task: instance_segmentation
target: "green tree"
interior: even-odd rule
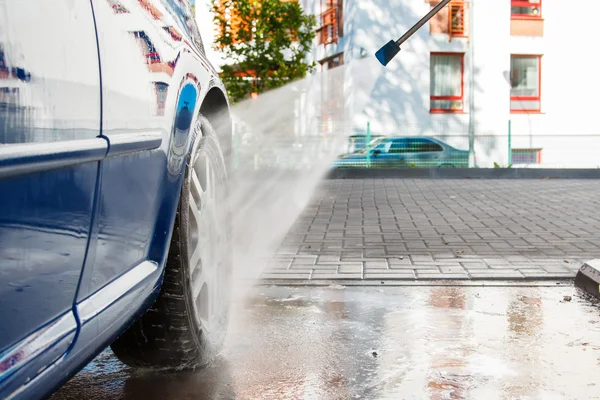
[[[310,50],[315,34],[316,21],[314,16],[305,14],[297,0],[215,0],[213,6],[217,30],[215,45],[232,64],[222,66],[221,77],[227,87],[231,101],[236,102],[248,97],[253,93],[259,93],[282,86],[291,81],[303,78],[314,69],[315,64],[306,62],[306,55]]]

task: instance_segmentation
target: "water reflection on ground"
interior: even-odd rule
[[[117,362],[109,351],[102,354],[54,395],[53,400],[72,399],[317,399],[543,399],[600,399],[600,383],[596,383],[600,372],[600,308],[568,287],[431,287],[374,288],[257,288],[248,299],[237,301],[226,347],[218,360],[205,370],[192,373],[172,373],[130,370]],[[563,301],[564,295],[574,295],[572,301]]]

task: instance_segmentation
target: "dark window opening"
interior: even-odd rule
[[[512,112],[539,112],[541,109],[541,56],[537,55],[511,55],[511,70],[510,74],[511,88],[510,100]]]
[[[531,18],[541,18],[541,6],[542,0],[511,0],[511,13],[512,17]]]
[[[462,112],[464,107],[463,99],[464,95],[464,54],[460,53],[431,53],[430,70],[430,108],[431,112]]]

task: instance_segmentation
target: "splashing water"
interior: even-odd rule
[[[363,110],[373,87],[377,74],[372,72],[377,62],[373,59],[364,59],[324,72],[319,72],[301,80],[234,105],[232,109],[234,137],[230,156],[234,165],[230,178],[229,199],[233,230],[234,279],[238,284],[234,293],[249,287],[257,279],[264,268],[266,259],[270,258],[310,199],[335,157],[346,150],[347,136],[355,133],[354,116]]]

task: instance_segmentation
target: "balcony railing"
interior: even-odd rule
[[[449,5],[448,19],[449,17],[448,25],[450,40],[452,40],[452,37],[465,37],[467,32],[467,26],[466,7],[464,2],[460,1],[452,1]]]
[[[318,30],[319,44],[326,44],[337,43],[338,39],[337,13],[337,9],[335,7],[331,7],[321,14],[321,26]]]

